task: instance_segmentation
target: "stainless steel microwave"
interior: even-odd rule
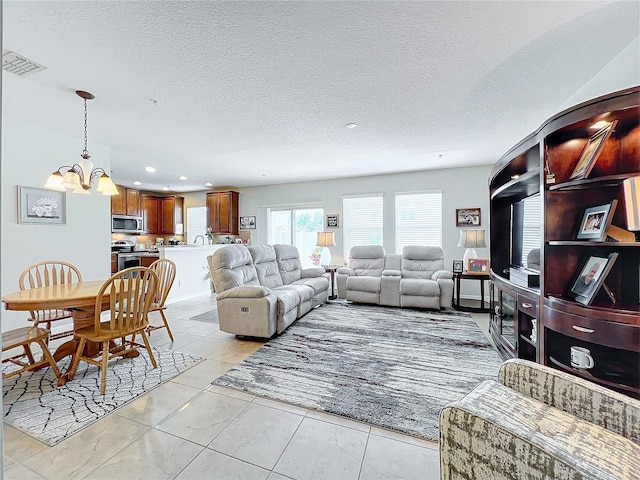
[[[139,234],[144,233],[143,226],[142,217],[121,215],[112,215],[112,233],[137,233]]]

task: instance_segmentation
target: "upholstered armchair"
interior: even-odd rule
[[[440,247],[432,246],[410,245],[403,248],[401,264],[401,278],[399,283],[400,307],[412,307],[432,309],[448,308],[452,306],[453,290],[453,273],[444,269],[444,253]]]

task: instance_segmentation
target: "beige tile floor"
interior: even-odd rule
[[[215,295],[207,295],[169,305],[167,313],[174,336],[172,344],[164,329],[153,331],[151,344],[203,356],[206,360],[156,389],[51,448],[4,423],[4,479],[155,479],[267,479],[272,480],[293,479],[362,480],[385,479],[439,479],[438,444],[346,419],[211,385],[212,381],[259,348],[263,342],[243,341],[219,330],[217,324],[188,320],[192,316],[215,308]],[[488,315],[474,315],[474,319],[487,334]],[[152,323],[160,322],[159,317],[153,317]]]

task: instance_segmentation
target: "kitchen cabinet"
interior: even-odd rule
[[[137,216],[141,216],[142,210],[141,194],[139,190],[131,189],[118,185],[115,187],[119,190],[119,195],[111,196],[111,214]]]
[[[158,197],[150,195],[142,195],[142,209],[143,229],[148,234],[179,235],[183,235],[183,214],[184,198],[177,196]]]
[[[159,259],[159,255],[141,255],[140,260],[141,266],[145,267],[149,267],[152,263]]]
[[[223,191],[221,192],[211,192],[207,193],[206,203],[207,209],[207,224],[210,229],[215,234],[239,235],[239,193],[234,191]]]
[[[111,273],[112,275],[116,273],[118,270],[118,260],[117,253],[111,253]]]

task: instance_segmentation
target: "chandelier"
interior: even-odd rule
[[[80,97],[84,99],[84,148],[79,162],[71,166],[65,165],[60,167],[50,175],[44,187],[48,189],[60,191],[64,191],[71,188],[73,193],[84,194],[90,194],[89,190],[93,187],[94,181],[98,178],[97,191],[109,196],[119,194],[118,190],[103,168],[94,168],[93,162],[91,162],[89,153],[87,149],[87,100],[95,99],[94,95],[88,92],[78,90],[75,93]]]

